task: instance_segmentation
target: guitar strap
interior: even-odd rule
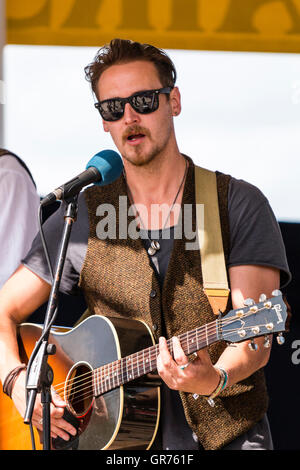
[[[221,229],[218,199],[216,176],[215,172],[199,167],[195,165],[195,187],[197,233],[201,259],[204,292],[207,296],[213,311],[216,316],[225,311],[227,305],[230,289],[229,291]]]

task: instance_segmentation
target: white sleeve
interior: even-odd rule
[[[23,168],[17,171],[6,167],[0,167],[0,258],[1,262],[0,267],[0,288],[19,266],[21,260],[26,254],[30,248],[33,240],[38,231],[38,214],[39,198],[32,182]]]

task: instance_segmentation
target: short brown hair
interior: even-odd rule
[[[174,87],[176,81],[177,75],[175,67],[172,61],[164,51],[148,44],[143,44],[129,40],[121,39],[113,39],[110,43],[102,47],[98,52],[93,62],[84,68],[86,78],[91,84],[93,92],[97,95],[96,90],[98,81],[102,73],[109,67],[113,65],[126,63],[138,60],[149,61],[154,64],[163,87]]]

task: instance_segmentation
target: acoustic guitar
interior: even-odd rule
[[[154,341],[150,328],[142,321],[98,316],[91,316],[74,328],[52,327],[49,342],[56,345],[56,354],[49,357],[48,362],[54,373],[53,387],[67,403],[66,416],[77,428],[77,436],[66,442],[59,438],[52,440],[52,449],[113,450],[136,450],[149,449],[154,441],[158,427],[160,411],[160,380],[156,370],[156,361],[160,350]],[[179,336],[185,354],[189,355],[218,341],[233,343],[249,340],[249,347],[255,350],[254,337],[265,336],[267,348],[269,334],[278,333],[277,339],[280,344],[284,341],[282,333],[285,329],[287,310],[280,291],[274,291],[270,300],[261,295],[260,303],[246,302],[245,307],[231,311],[214,321]],[[21,450],[32,449],[32,441],[29,428],[23,421],[12,401],[1,390],[0,397],[0,450]],[[42,326],[31,324],[21,324],[18,331],[19,348],[22,362],[27,362],[42,331]],[[42,449],[39,432],[34,428],[36,449]],[[168,347],[172,354],[172,340],[168,340]]]

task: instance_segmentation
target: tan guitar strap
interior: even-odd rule
[[[207,296],[214,313],[217,315],[225,310],[227,305],[230,289],[229,291],[222,237],[219,210],[217,187],[216,176],[215,172],[195,166],[195,184],[196,206],[197,233],[201,258],[204,291]]]

